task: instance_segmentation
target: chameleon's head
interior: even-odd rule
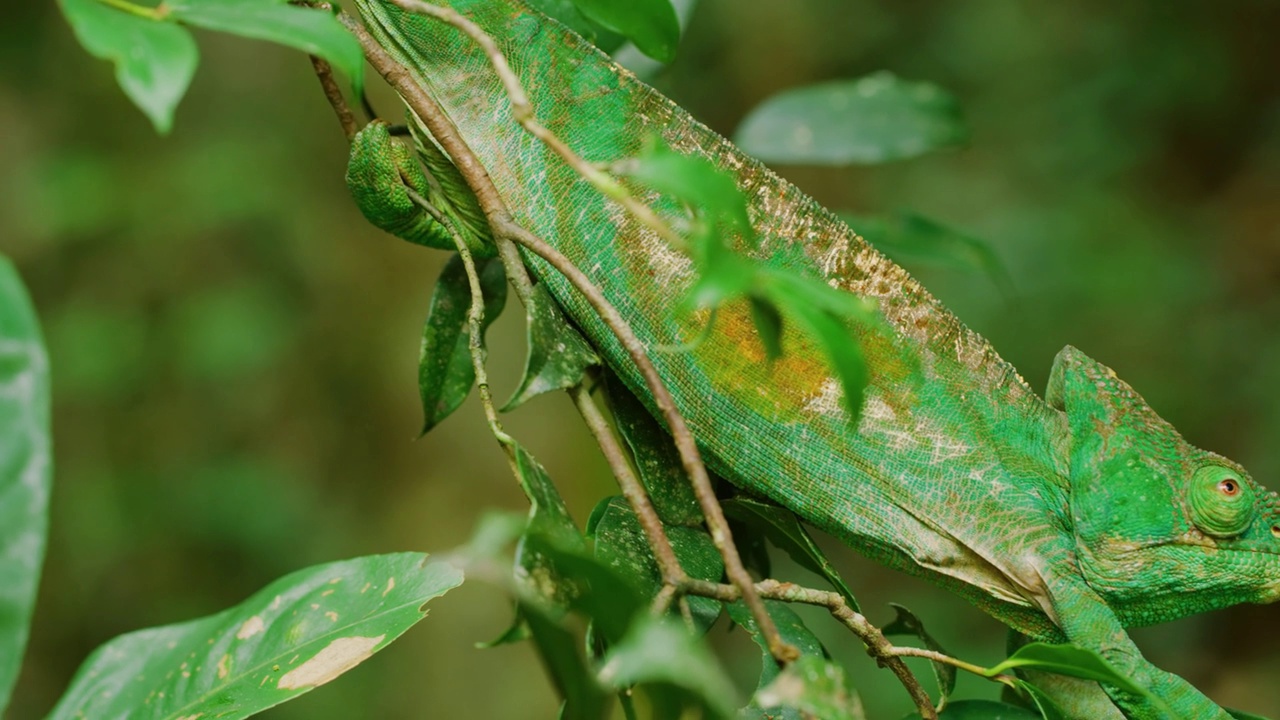
[[[1236,463],[1190,445],[1110,369],[1068,346],[1056,357],[1045,399],[1064,414],[1070,431],[1069,458],[1071,492],[1070,511],[1081,567],[1088,581],[1130,625],[1149,624],[1243,602],[1270,602],[1280,599],[1280,497],[1259,485]]]

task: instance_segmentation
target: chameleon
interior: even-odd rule
[[[781,359],[766,358],[745,302],[720,309],[715,332],[689,351],[650,353],[714,472],[747,491],[771,499],[870,558],[959,594],[1027,638],[1070,643],[1096,651],[1152,694],[1144,697],[1104,685],[1113,717],[1223,719],[1229,715],[1185,680],[1148,662],[1125,630],[1245,602],[1266,603],[1280,599],[1280,497],[1261,486],[1238,463],[1190,444],[1111,369],[1069,345],[1056,356],[1043,398],[979,335],[960,322],[910,276],[810,198],[629,73],[572,31],[515,0],[452,0],[451,5],[490,34],[530,93],[535,117],[588,161],[605,167],[636,155],[653,135],[675,152],[709,161],[732,177],[745,197],[758,244],[750,252],[767,264],[823,279],[831,286],[875,302],[889,331],[860,336],[871,373],[862,414],[853,424],[838,382],[811,343],[789,330]],[[552,244],[587,274],[651,349],[694,336],[705,319],[676,307],[696,277],[693,262],[588,184],[554,153],[518,126],[503,88],[480,49],[455,28],[377,0],[354,0],[368,31],[440,105],[483,164],[517,221]],[[358,205],[372,224],[412,241],[452,249],[450,236],[406,200],[405,186],[445,202],[458,172],[417,122],[411,122],[426,175],[378,122],[369,125],[354,141],[347,179]],[[645,385],[620,344],[572,285],[541,259],[528,253],[527,265],[620,377],[643,399]],[[487,243],[471,202],[452,195],[467,245],[483,249]],[[673,199],[649,191],[641,197],[663,216],[679,216],[684,209]]]

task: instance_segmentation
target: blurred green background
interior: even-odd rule
[[[53,3],[12,3],[0,29],[0,250],[14,258],[30,286],[47,333],[55,380],[56,479],[50,547],[29,655],[9,717],[24,720],[45,714],[87,652],[117,633],[219,611],[293,568],[361,554],[410,549],[443,550],[465,541],[482,507],[523,508],[523,500],[472,401],[433,434],[417,442],[416,353],[431,282],[445,256],[401,243],[366,226],[344,192],[344,141],[304,57],[266,44],[198,32],[203,62],[171,136],[160,139],[115,86],[110,68],[79,50]],[[987,240],[1010,269],[1019,294],[1008,302],[982,277],[920,267],[921,279],[1041,388],[1055,352],[1068,342],[1113,367],[1194,443],[1239,459],[1264,483],[1280,487],[1280,49],[1280,4],[1268,1],[1123,3],[703,0],[692,17],[679,60],[654,82],[698,117],[727,135],[756,102],[786,87],[889,69],[908,79],[933,81],[958,95],[973,129],[971,148],[880,168],[780,170],[830,207],[868,213],[909,207]],[[535,656],[525,646],[473,649],[505,628],[509,604],[496,590],[476,584],[437,600],[423,625],[345,678],[265,715],[272,718],[553,717],[553,696]],[[1241,607],[1135,633],[1153,661],[1188,678],[1222,703],[1280,717],[1280,607]],[[874,622],[890,620],[889,599],[910,605],[953,652],[983,664],[1001,657],[1004,634],[995,622],[955,598],[829,546]],[[549,395],[511,415],[508,427],[548,465],[580,521],[611,483],[564,398]],[[851,638],[815,616],[839,657],[848,659],[874,719],[904,713],[906,697],[887,673],[875,673]],[[490,334],[498,396],[514,387],[523,354],[520,320],[510,311]],[[731,669],[749,687],[759,658],[741,632],[719,637]],[[962,678],[961,693],[992,696],[995,686]]]

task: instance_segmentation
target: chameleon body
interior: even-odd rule
[[[678,153],[705,158],[734,177],[748,201],[750,218],[761,240],[755,254],[776,266],[798,270],[877,303],[892,332],[861,337],[872,373],[863,415],[852,428],[832,372],[805,338],[788,332],[783,358],[768,363],[745,304],[721,309],[710,337],[693,351],[650,353],[715,471],[742,488],[769,497],[868,556],[956,592],[1026,636],[1094,648],[1161,699],[1165,706],[1107,687],[1111,699],[1128,717],[1226,718],[1226,714],[1187,682],[1148,663],[1123,630],[1243,602],[1270,602],[1280,597],[1280,502],[1232,462],[1189,445],[1112,371],[1069,346],[1056,357],[1044,400],[977,334],[967,329],[908,275],[817,204],[566,29],[512,0],[454,0],[453,5],[491,34],[530,93],[536,117],[590,162],[608,164],[634,156],[654,133]],[[514,121],[508,99],[480,49],[454,28],[374,0],[355,0],[370,31],[440,103],[488,171],[517,220],[559,249],[589,275],[650,347],[680,343],[696,334],[707,318],[675,309],[694,277],[693,263],[606,199]],[[618,342],[574,289],[542,260],[527,256],[530,267],[630,387],[644,398],[644,386]],[[376,186],[361,185],[370,165],[395,163],[383,129],[383,135],[353,154],[349,181],[365,214],[379,226],[416,241]],[[675,201],[635,188],[659,212],[673,218],[683,211]]]

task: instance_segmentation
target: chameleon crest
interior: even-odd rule
[[[1082,570],[1087,581],[1115,609],[1126,626],[1149,625],[1242,602],[1266,603],[1280,599],[1280,496],[1261,487],[1235,462],[1192,446],[1110,369],[1069,346],[1056,359],[1046,397],[1047,403],[1065,413],[1070,427],[1070,510]]]

